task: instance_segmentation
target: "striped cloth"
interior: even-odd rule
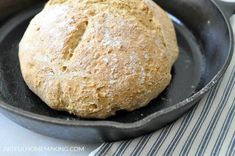
[[[102,155],[113,156],[135,156],[142,155],[140,156],[164,155],[168,156],[173,155],[173,156],[178,155],[218,155],[235,156],[235,53],[230,65],[224,77],[201,101],[195,108],[176,121],[176,122],[162,129],[151,134],[134,139],[120,142],[110,143],[104,143],[97,149],[90,154],[90,156],[98,156]],[[235,17],[231,20],[235,29]]]

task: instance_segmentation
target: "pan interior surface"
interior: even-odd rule
[[[121,123],[132,123],[140,120],[156,112],[162,111],[188,98],[200,90],[209,82],[210,82],[224,64],[227,54],[221,54],[221,47],[223,52],[228,51],[228,39],[227,35],[221,36],[221,40],[227,41],[227,45],[223,45],[223,47],[216,46],[214,39],[219,36],[215,35],[224,30],[220,30],[214,34],[210,34],[217,28],[209,28],[213,26],[208,25],[209,34],[202,31],[207,31],[207,27],[202,25],[197,28],[189,22],[188,15],[179,14],[179,8],[177,12],[177,7],[171,6],[172,1],[165,1],[164,5],[170,12],[178,17],[171,16],[175,26],[180,51],[180,55],[172,70],[173,79],[167,89],[157,98],[151,101],[151,103],[146,107],[130,112],[120,111],[116,115],[105,120],[106,121],[113,121]],[[35,14],[42,9],[41,5],[40,7],[30,9],[18,15],[12,20],[10,21],[11,27],[4,26],[1,30],[4,35],[0,37],[0,101],[4,101],[5,105],[10,105],[18,109],[44,116],[56,119],[71,120],[85,120],[64,112],[52,110],[33,93],[28,88],[24,82],[20,70],[18,55],[18,45],[30,21]],[[224,25],[221,29],[226,29]]]

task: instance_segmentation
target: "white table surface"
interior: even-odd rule
[[[17,156],[21,155],[28,156],[63,156],[67,155],[72,156],[86,156],[92,151],[100,145],[101,144],[83,144],[78,142],[74,142],[57,139],[41,135],[30,131],[26,129],[21,127],[8,119],[1,114],[0,115],[0,156]],[[73,150],[69,151],[66,150],[70,147],[75,147],[73,152]]]

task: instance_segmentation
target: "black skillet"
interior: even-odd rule
[[[147,107],[131,112],[119,112],[116,116],[103,120],[86,120],[78,118],[67,113],[55,111],[49,108],[35,95],[26,86],[22,78],[19,66],[18,55],[18,44],[24,33],[31,18],[42,9],[43,1],[20,0],[15,1],[10,0],[14,5],[7,7],[0,6],[2,12],[7,11],[2,19],[8,15],[16,11],[23,6],[30,6],[29,8],[19,12],[1,26],[0,33],[0,101],[1,112],[10,119],[26,128],[45,135],[66,139],[75,140],[82,142],[93,142],[114,141],[136,137],[156,130],[177,119],[196,104],[203,96],[210,89],[221,79],[229,64],[232,56],[233,48],[233,37],[231,27],[228,19],[235,11],[235,3],[220,3],[226,10],[225,14],[214,2],[207,0],[156,0],[156,2],[172,15],[177,33],[178,42],[180,49],[180,57],[172,69],[173,79],[169,87],[157,98],[150,103]]]

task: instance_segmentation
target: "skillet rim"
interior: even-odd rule
[[[233,53],[234,47],[233,42],[234,44],[234,38],[232,29],[229,20],[226,16],[222,9],[221,9],[217,3],[212,0],[208,1],[213,4],[213,5],[220,13],[227,27],[227,29],[229,33],[229,54],[223,66],[211,80],[208,84],[207,84],[200,90],[188,98],[172,106],[149,115],[142,119],[131,123],[122,123],[113,121],[97,120],[98,121],[92,120],[69,120],[59,119],[54,117],[50,117],[43,115],[36,114],[13,106],[4,102],[4,101],[0,100],[0,107],[7,111],[15,114],[16,115],[21,116],[27,118],[31,120],[35,120],[39,122],[43,122],[51,124],[67,126],[90,127],[106,127],[120,129],[134,129],[143,127],[148,124],[156,118],[166,114],[182,107],[183,107],[192,102],[196,102],[198,100],[216,84],[218,83],[218,82],[224,74],[228,67],[231,61]],[[16,24],[15,19],[20,17],[20,15],[25,15],[23,11],[18,17],[16,14],[16,16],[4,23],[5,24],[1,27],[0,32],[1,36],[0,37],[0,41],[8,34],[4,33],[1,33],[2,30],[6,29],[10,29],[15,26],[10,24],[15,22]]]

